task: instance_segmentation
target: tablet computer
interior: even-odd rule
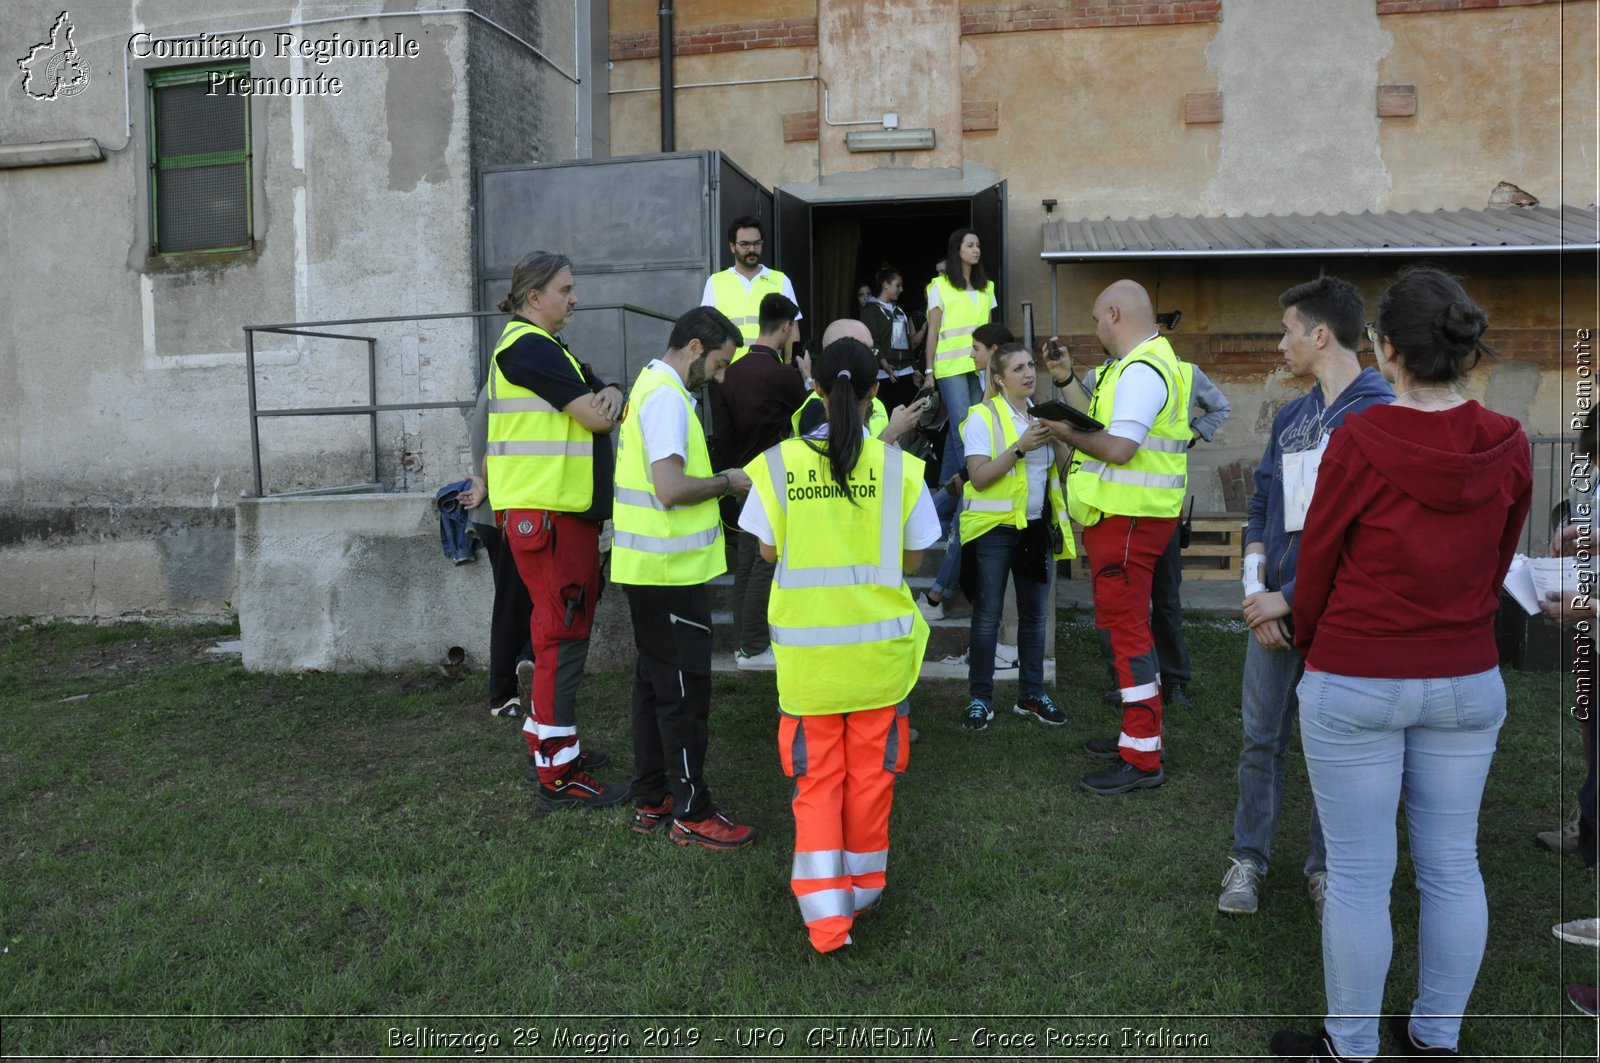
[[[1058,400],[1053,400],[1030,407],[1029,414],[1040,419],[1065,422],[1072,427],[1085,432],[1102,431],[1105,426],[1090,416]]]

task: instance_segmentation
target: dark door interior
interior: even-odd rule
[[[774,266],[789,277],[803,316],[800,335],[802,344],[807,337],[821,337],[821,326],[816,326],[813,311],[812,235],[813,211],[810,203],[782,189],[776,189],[773,194],[775,221],[775,244],[772,261]]]

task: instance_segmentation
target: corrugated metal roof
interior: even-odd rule
[[[1595,207],[1562,206],[1500,209],[1224,217],[1157,217],[1131,220],[1047,221],[1043,227],[1043,260],[1057,262],[1151,258],[1214,258],[1272,256],[1441,255],[1475,253],[1521,253],[1600,250],[1600,214]]]

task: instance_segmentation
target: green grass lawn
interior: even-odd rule
[[[1299,875],[1310,792],[1296,751],[1274,867],[1258,916],[1232,919],[1214,911],[1231,835],[1239,732],[1238,685],[1246,633],[1197,617],[1188,623],[1198,708],[1169,716],[1166,786],[1106,799],[1081,790],[1085,738],[1116,733],[1090,627],[1064,614],[1058,638],[1057,695],[1071,722],[1051,730],[1004,712],[986,734],[961,729],[962,685],[927,684],[911,697],[920,739],[897,794],[886,903],[857,925],[855,948],[826,958],[811,952],[789,890],[790,784],[777,767],[772,677],[745,674],[717,679],[708,774],[717,802],[765,832],[751,851],[687,850],[627,831],[627,810],[537,810],[516,725],[484,713],[481,675],[261,676],[205,651],[223,631],[0,623],[0,1051],[7,1055],[286,1056],[315,1054],[654,1058],[661,1056],[1260,1058],[1274,1028],[1317,1026],[1323,997],[1318,930]],[[1490,942],[1461,1047],[1484,1058],[1595,1058],[1596,1022],[1569,1012],[1563,985],[1596,977],[1597,952],[1559,943],[1550,924],[1597,912],[1593,877],[1532,844],[1532,832],[1563,822],[1582,772],[1574,725],[1564,724],[1562,677],[1507,672],[1511,708],[1482,812],[1481,848],[1491,907]],[[584,740],[629,764],[627,673],[590,678],[580,703]],[[1417,896],[1403,852],[1393,907],[1397,941],[1385,1008],[1405,1010],[1415,981]]]

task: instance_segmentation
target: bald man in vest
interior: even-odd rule
[[[1059,422],[1049,423],[1054,434],[1075,448],[1067,483],[1069,512],[1083,528],[1092,581],[1097,627],[1103,647],[1108,644],[1123,705],[1122,727],[1117,739],[1093,738],[1084,747],[1092,756],[1116,762],[1114,766],[1087,774],[1081,784],[1093,793],[1108,795],[1162,785],[1161,688],[1150,624],[1151,590],[1155,566],[1174,534],[1187,487],[1187,451],[1191,437],[1189,384],[1169,343],[1159,333],[1148,291],[1132,280],[1118,280],[1099,294],[1092,309],[1098,337],[1113,361],[1101,371],[1088,414],[1106,427],[1089,433]]]

